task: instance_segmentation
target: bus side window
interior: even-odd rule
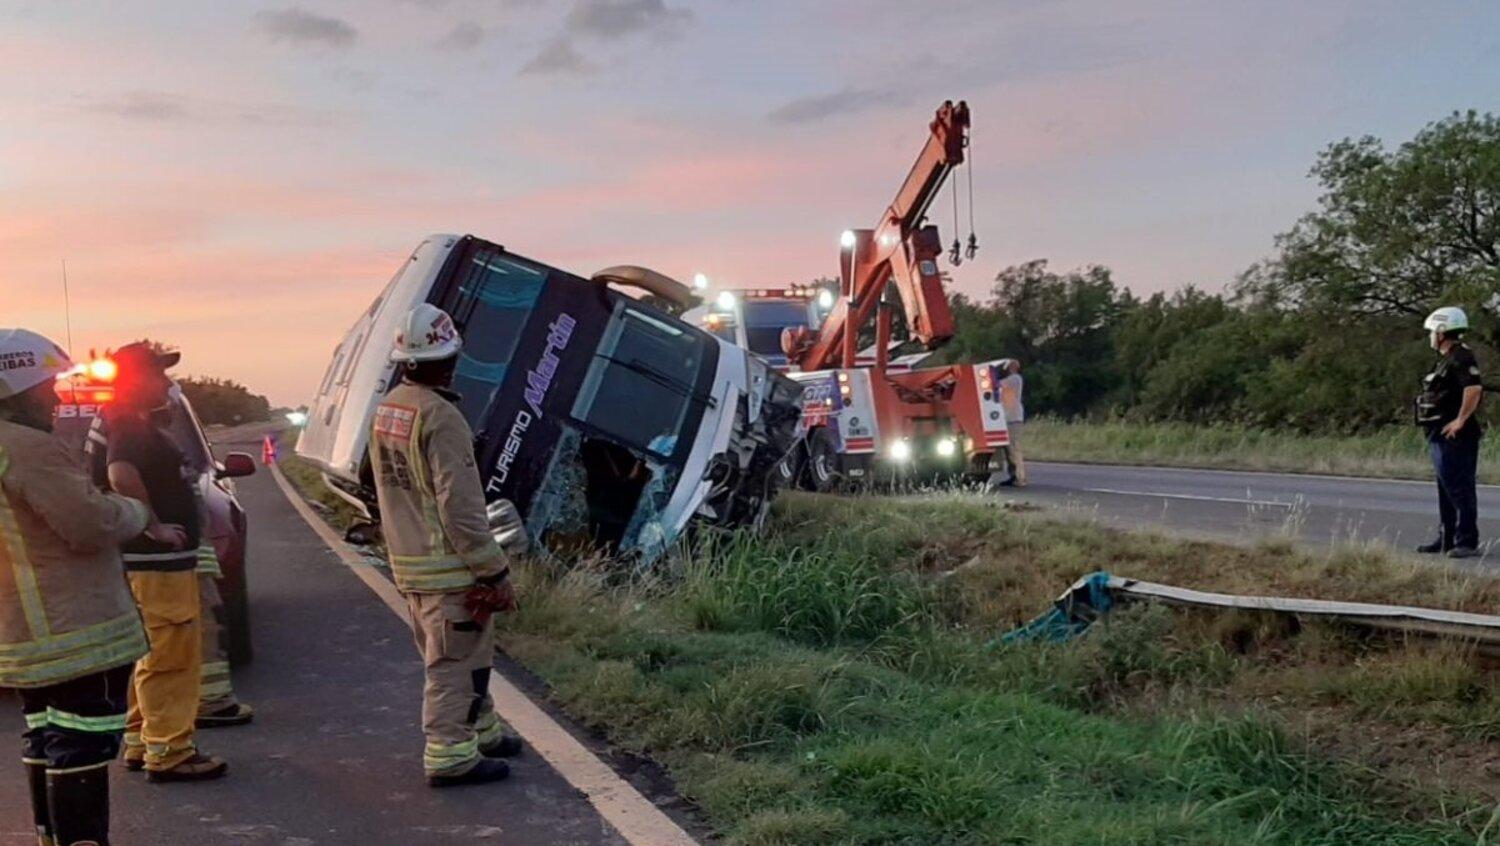
[[[341,343],[335,350],[317,393],[318,396],[325,395],[331,387],[335,374],[339,371],[343,358],[345,346]]]

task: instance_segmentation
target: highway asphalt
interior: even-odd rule
[[[1353,542],[1379,542],[1404,550],[1436,536],[1437,495],[1433,482],[1362,479],[1304,475],[1040,462],[1027,462],[1031,485],[1023,489],[1002,489],[1004,496],[1053,508],[1068,514],[1096,517],[1107,524],[1128,527],[1149,526],[1191,536],[1250,541],[1280,534],[1318,545]],[[1500,486],[1479,487],[1480,530],[1483,544],[1500,537]],[[1500,562],[1500,551],[1486,555],[1481,564],[1492,567]]]
[[[423,673],[408,628],[327,547],[296,513],[265,468],[238,484],[251,526],[248,578],[256,659],[251,666],[235,671],[236,692],[258,710],[253,725],[200,732],[200,747],[231,762],[225,779],[201,784],[150,784],[139,774],[113,768],[114,843],[118,846],[195,846],[235,844],[399,846],[474,843],[623,846],[626,842],[596,811],[590,800],[531,750],[513,764],[512,779],[498,784],[440,790],[428,789],[422,777],[419,717]],[[0,767],[0,846],[35,845],[19,760]],[[0,694],[0,732],[17,750],[23,726],[16,697]]]

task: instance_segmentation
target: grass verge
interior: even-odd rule
[[[1199,587],[1410,602],[1471,610],[1500,610],[1497,585],[1394,562],[1362,549],[1315,556],[1281,543],[1247,550],[1006,514],[987,501],[959,496],[934,501],[788,496],[781,502],[770,537],[706,544],[652,579],[622,582],[607,568],[525,569],[522,613],[507,623],[505,648],[545,677],[567,710],[608,733],[613,742],[664,761],[730,844],[842,844],[1477,843],[1496,834],[1500,771],[1486,772],[1500,750],[1500,688],[1479,657],[1465,650],[1319,627],[1299,630],[1276,618],[1224,617],[1143,607],[1120,615],[1074,644],[986,648],[992,637],[1040,610],[1072,579],[1096,567]]]
[[[1074,422],[1042,418],[1026,422],[1024,446],[1028,459],[1237,470],[1251,470],[1392,478],[1431,479],[1432,469],[1423,436],[1416,427],[1400,427],[1363,435],[1309,435],[1227,426],[1200,426],[1180,423]],[[1481,444],[1480,481],[1500,484],[1500,441],[1487,437]]]
[[[517,567],[523,608],[504,622],[504,649],[544,678],[566,711],[606,733],[614,744],[661,761],[728,844],[1478,844],[1500,837],[1500,686],[1482,658],[1465,649],[1247,615],[1224,616],[1146,607],[1120,612],[1074,643],[990,647],[993,637],[1041,610],[1073,579],[1095,568],[1202,588],[1404,602],[1484,612],[1500,611],[1500,585],[1407,565],[1360,548],[1315,555],[1283,542],[1242,549],[1008,513],[991,500],[959,495],[917,501],[796,495],[782,498],[767,537],[706,540],[647,577],[625,578],[605,560],[564,568],[533,562]]]

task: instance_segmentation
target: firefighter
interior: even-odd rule
[[[493,537],[474,456],[472,432],[455,404],[458,396],[449,390],[462,343],[448,313],[424,303],[410,311],[398,329],[391,359],[404,365],[403,380],[376,409],[370,441],[370,456],[385,539],[395,583],[407,600],[416,643],[426,668],[422,721],[425,740],[423,763],[429,785],[436,787],[501,780],[510,772],[504,758],[521,752],[521,740],[503,729],[487,690],[495,648],[493,613],[514,608],[507,556]]]
[[[1439,502],[1440,530],[1437,539],[1416,548],[1418,552],[1430,554],[1446,553],[1450,558],[1470,558],[1479,555],[1478,542],[1476,474],[1482,427],[1476,415],[1483,393],[1481,372],[1472,350],[1461,340],[1469,327],[1466,313],[1458,307],[1446,307],[1435,310],[1424,322],[1431,347],[1441,356],[1438,364],[1423,379],[1423,389],[1416,400],[1416,421],[1424,427],[1435,471]]]
[[[186,536],[184,545],[162,545],[146,539],[127,543],[122,551],[130,585],[144,616],[151,652],[137,663],[131,686],[132,700],[127,719],[125,760],[128,770],[145,769],[151,782],[195,781],[219,778],[228,770],[225,761],[200,753],[194,740],[202,680],[201,606],[197,570],[200,535],[199,503],[181,453],[161,428],[172,384],[165,371],[181,359],[177,352],[158,352],[144,342],[121,347],[112,357],[118,368],[116,401],[108,415],[106,454],[108,482],[113,491],[147,501],[154,515],[182,526]]]
[[[38,840],[42,845],[108,844],[108,764],[118,752],[126,718],[126,694],[133,662],[147,652],[147,637],[124,578],[119,544],[143,534],[165,547],[184,544],[182,528],[150,521],[150,511],[141,501],[98,491],[61,441],[51,435],[56,378],[72,369],[67,356],[53,343],[25,329],[0,329],[0,688],[18,688],[27,727],[22,746]]]
[[[197,550],[196,571],[200,597],[201,657],[201,676],[200,697],[196,719],[197,729],[237,726],[253,722],[254,710],[249,704],[239,701],[233,689],[231,667],[224,644],[225,632],[223,621],[228,614],[217,583],[223,574],[217,554],[211,541],[205,537]]]

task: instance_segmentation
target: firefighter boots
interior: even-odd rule
[[[52,830],[47,798],[46,762],[27,760],[25,764],[35,825],[39,846],[53,846]]]
[[[46,784],[50,817],[53,824],[53,842],[58,846],[108,846],[109,810],[108,768],[103,764],[86,769],[70,771],[54,771],[46,773]]]
[[[509,765],[504,761],[492,758],[480,758],[472,768],[461,774],[453,775],[427,775],[428,786],[436,788],[486,783],[504,780],[509,774]]]

